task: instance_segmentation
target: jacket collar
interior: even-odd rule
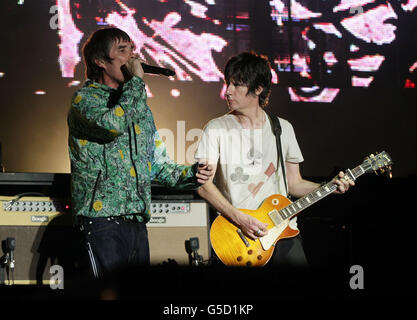
[[[92,87],[94,88],[103,90],[110,93],[118,90],[113,88],[112,88],[104,84],[99,83],[89,79],[87,79],[84,85],[84,87]]]

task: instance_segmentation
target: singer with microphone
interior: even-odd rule
[[[151,182],[155,181],[168,187],[182,189],[197,189],[212,177],[212,167],[206,164],[189,166],[176,164],[168,157],[165,145],[156,129],[152,113],[148,105],[143,75],[146,71],[160,74],[171,70],[145,65],[134,51],[135,47],[128,34],[118,28],[105,28],[94,32],[83,45],[83,55],[87,79],[82,88],[74,93],[68,115],[69,137],[69,152],[71,163],[71,187],[72,207],[76,223],[84,238],[83,249],[90,272],[96,278],[127,265],[150,265],[150,258],[146,223],[150,220]]]

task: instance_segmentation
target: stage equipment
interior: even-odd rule
[[[208,236],[209,232],[209,206],[204,200],[153,200],[151,206],[151,220],[147,225],[148,229],[150,248],[151,265],[161,264],[165,261],[175,260],[180,265],[189,265],[190,261],[186,246],[188,238],[189,240],[197,238],[197,245],[199,241],[202,256],[200,263],[204,260],[208,260],[211,256],[211,249]]]
[[[7,249],[3,248],[3,252],[10,257],[9,262],[14,264],[14,274],[7,272],[13,270],[9,263],[3,269],[4,274],[1,278],[5,284],[48,284],[51,276],[49,272],[51,266],[55,264],[61,265],[68,273],[75,270],[77,259],[75,253],[78,245],[75,239],[75,231],[72,227],[72,221],[68,202],[58,199],[53,199],[49,197],[29,196],[0,196],[0,239],[10,244],[15,244],[14,256],[9,244]],[[10,242],[11,238],[16,240]]]

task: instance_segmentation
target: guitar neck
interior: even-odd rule
[[[321,186],[310,193],[297,200],[291,204],[277,212],[282,220],[289,219],[295,216],[300,212],[315,203],[332,193],[337,189],[337,183],[329,182]],[[355,180],[360,176],[366,172],[360,165],[351,170],[348,169],[345,173],[345,175],[348,175],[350,179]]]

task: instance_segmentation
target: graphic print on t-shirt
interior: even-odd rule
[[[264,182],[260,181],[262,182],[260,182],[256,185],[253,183],[252,183],[248,185],[248,189],[252,194],[253,197],[255,197],[258,192],[264,183]]]
[[[249,164],[253,166],[254,166],[261,163],[263,156],[263,154],[252,146],[248,152],[247,155],[247,159],[249,160]]]
[[[235,172],[230,175],[230,177],[231,181],[237,183],[242,184],[248,180],[249,176],[250,175],[244,174],[243,169],[242,167],[236,167],[235,170]]]
[[[269,178],[276,170],[274,164],[271,162],[269,166],[267,168],[265,172],[264,172],[267,177]]]
[[[254,183],[250,183],[248,186],[248,189],[251,193],[254,198],[258,192],[264,184],[264,182],[262,181],[256,184]],[[269,166],[267,168],[264,173],[267,177],[266,180],[273,174],[275,173],[275,167],[273,163],[271,162]]]

